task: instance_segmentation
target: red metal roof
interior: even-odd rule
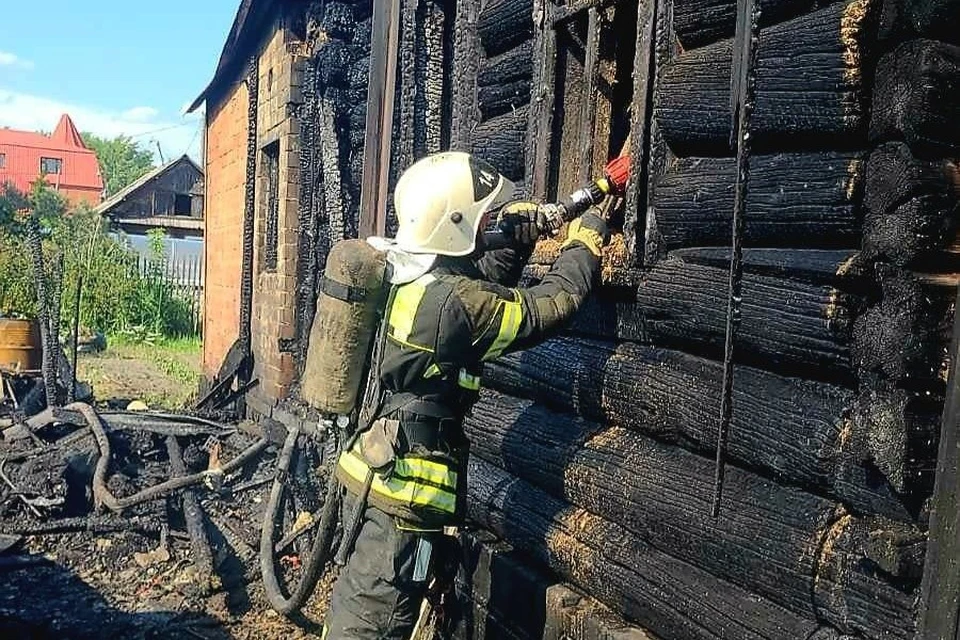
[[[0,128],[0,173],[0,183],[10,182],[21,191],[28,191],[41,172],[41,158],[52,158],[61,160],[61,173],[45,175],[47,183],[64,191],[79,191],[97,194],[96,202],[100,201],[99,194],[104,188],[97,159],[94,153],[85,146],[74,124],[68,115],[64,113],[52,135],[48,136],[39,133]]]

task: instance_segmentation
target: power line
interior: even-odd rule
[[[131,138],[135,138],[149,135],[161,132],[184,127],[189,126],[193,123],[186,122],[188,123],[182,123],[159,128],[135,134],[128,135],[127,137]]]

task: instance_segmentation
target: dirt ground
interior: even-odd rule
[[[40,433],[42,441],[0,441],[0,470],[14,485],[0,484],[0,532],[20,538],[12,549],[0,552],[0,639],[106,638],[295,639],[317,636],[332,577],[327,576],[300,620],[293,622],[271,611],[263,594],[257,561],[261,513],[269,489],[277,447],[273,446],[240,472],[227,477],[222,491],[198,490],[213,548],[216,578],[212,589],[200,586],[178,496],[157,500],[132,508],[122,516],[107,514],[91,517],[92,505],[88,477],[98,456],[95,439],[90,435],[69,448],[58,449],[59,438],[70,431]],[[122,406],[136,398],[155,408],[169,410],[188,406],[194,394],[199,367],[199,345],[172,344],[160,349],[155,345],[114,345],[102,354],[80,356],[80,378],[92,382],[99,406]],[[110,432],[112,451],[108,485],[116,496],[130,495],[169,477],[164,435]],[[190,473],[206,467],[207,456],[201,452],[206,437],[179,437]],[[224,461],[230,459],[256,439],[243,428],[222,441]],[[20,495],[62,500],[57,505],[38,509],[40,515],[23,503]],[[18,535],[77,522],[87,531]],[[115,531],[118,523],[142,523],[147,532]],[[158,530],[158,523],[169,524],[165,544]]]
[[[201,369],[201,349],[199,341],[181,340],[155,344],[110,343],[105,351],[97,353],[81,353],[78,360],[78,378],[92,384],[98,401],[119,405],[125,401],[140,400],[146,403],[149,407],[173,410],[187,407],[195,397]]]

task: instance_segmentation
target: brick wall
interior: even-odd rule
[[[228,349],[238,336],[239,328],[242,236],[244,201],[248,93],[245,83],[239,82],[230,89],[219,104],[207,114],[206,187],[205,210],[205,265],[203,371],[206,376],[212,378],[216,373]]]
[[[262,50],[259,61],[258,144],[256,198],[253,313],[251,332],[255,366],[254,377],[261,380],[256,393],[274,401],[284,397],[295,377],[295,359],[285,342],[295,338],[295,301],[297,258],[297,208],[299,192],[299,125],[292,115],[295,105],[301,101],[300,90],[303,60],[296,54],[297,44],[291,41],[287,30],[277,30]],[[263,258],[267,234],[267,217],[270,213],[268,165],[264,149],[276,143],[279,153],[277,192],[276,266],[269,265]]]

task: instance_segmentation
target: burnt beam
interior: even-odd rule
[[[878,65],[872,103],[885,106],[873,110],[870,126],[870,138],[875,141],[905,140],[915,152],[937,156],[956,155],[960,147],[960,98],[956,87],[960,84],[960,47],[932,40],[914,40],[903,44],[882,57]]]
[[[480,123],[474,131],[471,152],[489,162],[508,178],[516,180],[524,178],[524,149],[529,107],[524,106]]]
[[[860,231],[858,205],[862,197],[863,154],[852,152],[816,152],[752,156],[746,208],[747,223],[744,236],[745,246],[830,248],[841,247],[859,247]],[[736,170],[735,158],[690,158],[678,158],[655,183],[653,198],[654,223],[651,229],[661,250],[694,246],[729,245]]]
[[[482,460],[473,458],[469,467],[469,510],[472,519],[493,531],[523,552],[586,590],[618,611],[662,637],[710,640],[733,637],[749,640],[779,640],[784,637],[835,640],[839,634],[827,628],[818,633],[818,622],[803,617],[697,567],[660,551],[632,534],[619,523],[600,518],[586,510],[568,504]]]
[[[865,173],[863,255],[868,259],[889,261],[901,266],[946,249],[954,240],[957,234],[958,196],[960,192],[960,172],[955,161],[917,158],[904,142],[890,142],[879,146],[870,154]]]
[[[734,462],[789,485],[801,486],[842,501],[855,512],[882,514],[896,520],[912,521],[925,495],[921,470],[930,466],[935,452],[923,444],[935,438],[936,410],[923,397],[897,389],[859,395],[842,387],[782,376],[749,367],[735,368],[733,414],[728,453]],[[536,401],[555,410],[652,436],[696,452],[711,452],[715,444],[722,370],[719,363],[679,352],[627,343],[617,344],[585,339],[559,338],[486,366],[485,384],[500,391]]]
[[[465,426],[474,454],[562,499],[622,526],[626,531],[659,550],[755,592],[795,612],[808,617],[831,615],[842,630],[861,632],[873,637],[909,638],[913,628],[913,593],[917,580],[901,575],[895,586],[882,572],[865,569],[877,565],[876,550],[853,537],[840,553],[835,544],[825,554],[823,546],[846,513],[837,503],[782,485],[737,468],[728,469],[723,513],[719,519],[710,515],[713,491],[713,461],[623,429],[559,415],[528,402],[485,392]],[[829,571],[835,578],[829,597],[818,603],[812,598],[817,577]],[[906,534],[915,539],[916,528],[896,523],[888,527],[900,541]],[[895,565],[891,557],[883,556],[886,567]],[[852,571],[860,563],[865,570]]]
[[[533,38],[533,0],[489,0],[482,4],[476,27],[482,46],[487,56],[492,57]]]
[[[833,148],[864,145],[867,125],[866,118],[864,69],[868,52],[865,45],[872,40],[872,16],[879,0],[849,0],[762,30],[757,55],[756,103],[751,130],[757,148]],[[674,152],[680,155],[712,155],[727,152],[730,138],[730,73],[732,40],[725,40],[702,48],[682,53],[666,65],[661,74],[655,116],[663,137]]]

